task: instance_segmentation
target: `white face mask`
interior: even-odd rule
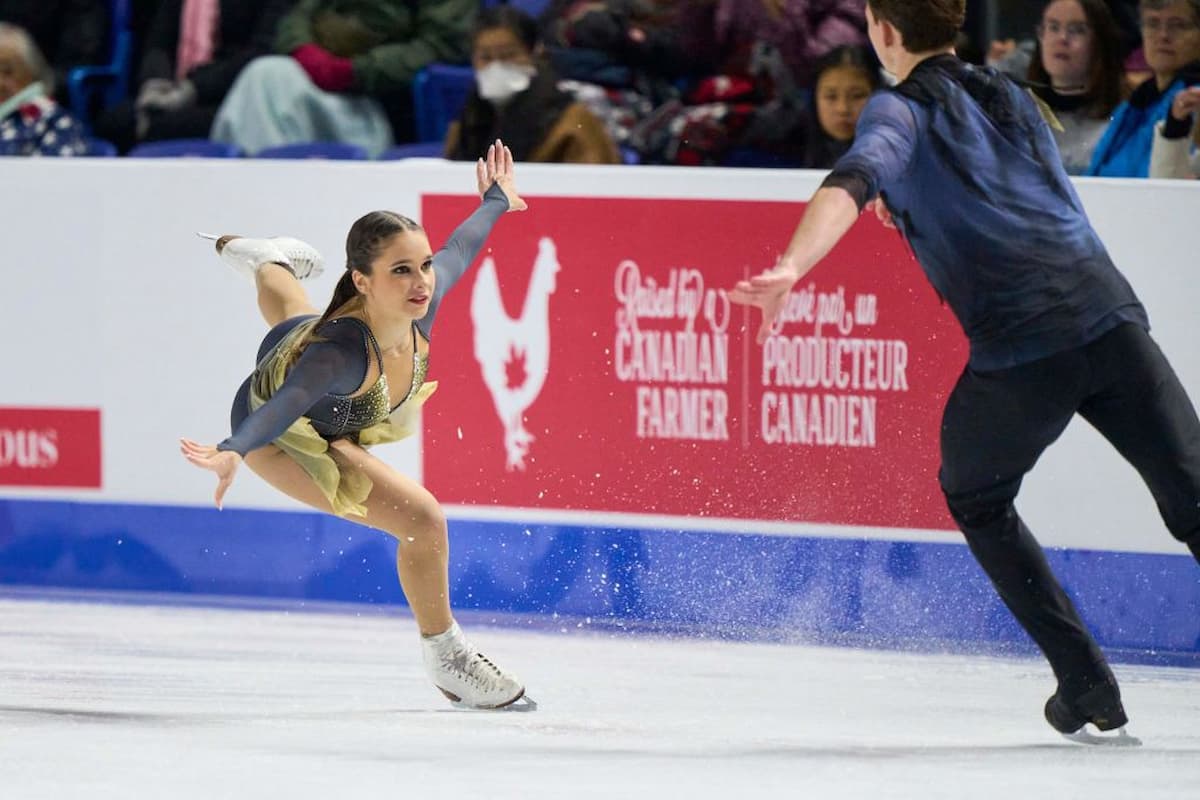
[[[533,66],[507,62],[493,61],[483,69],[476,72],[476,81],[479,94],[482,98],[494,103],[503,103],[528,88],[537,69]]]

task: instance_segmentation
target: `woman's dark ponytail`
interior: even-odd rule
[[[346,247],[346,268],[335,286],[332,297],[326,309],[303,342],[294,351],[298,357],[306,345],[318,339],[317,332],[327,322],[340,312],[352,310],[348,307],[361,297],[353,280],[353,272],[358,271],[366,275],[371,275],[371,265],[385,245],[395,235],[403,232],[422,231],[421,226],[410,218],[388,211],[373,211],[358,219],[352,226],[347,236]]]

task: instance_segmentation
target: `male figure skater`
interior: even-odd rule
[[[954,311],[970,342],[969,361],[946,404],[942,423],[940,484],[952,515],[1003,601],[1050,661],[1058,686],[1044,708],[1047,721],[1062,734],[1076,734],[1087,724],[1124,736],[1125,716],[1118,685],[1102,653],[1049,568],[1041,548],[1013,508],[1024,475],[1078,412],[1137,469],[1151,490],[1168,529],[1200,559],[1200,422],[1179,380],[1149,334],[1147,314],[1093,230],[1061,164],[1051,133],[1028,93],[993,70],[974,67],[957,59],[951,46],[964,17],[965,0],[867,0],[869,37],[884,66],[900,81],[894,89],[873,95],[859,120],[854,143],[815,194],[777,267],[735,285],[732,300],[763,309],[760,343],[766,339],[792,286],[823,258],[869,204],[884,223],[900,228],[931,283]]]

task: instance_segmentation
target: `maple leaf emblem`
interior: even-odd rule
[[[510,345],[509,356],[505,363],[506,389],[517,389],[527,381],[527,373],[525,363],[526,359],[524,350],[519,349],[514,345]]]

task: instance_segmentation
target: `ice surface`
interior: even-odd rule
[[[626,635],[488,628],[463,617],[464,627],[485,653],[522,676],[542,708],[531,714],[454,711],[424,679],[414,623],[406,616],[367,609],[358,614],[242,610],[3,599],[0,603],[0,796],[22,800],[74,798],[322,798],[666,798],[670,800],[765,797],[846,798],[1194,798],[1200,796],[1200,670],[1117,666],[1133,731],[1147,743],[1136,750],[1088,748],[1063,741],[1041,720],[1041,705],[1053,687],[1048,669],[1039,661],[636,637]]]

